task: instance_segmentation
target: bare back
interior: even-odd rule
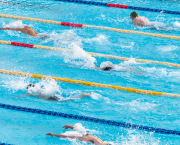
[[[38,34],[35,30],[27,26],[26,27],[25,25],[23,29],[22,27],[20,31],[25,34],[27,34],[31,36],[37,36]]]
[[[132,22],[132,23],[136,25],[145,26],[149,24],[150,22],[147,18],[138,16],[138,17],[135,18]]]
[[[97,137],[87,134],[86,136],[82,137],[78,137],[78,139],[82,141],[86,141],[97,145],[103,145],[104,143],[102,140]]]

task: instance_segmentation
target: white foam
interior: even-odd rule
[[[63,135],[74,136],[85,136],[86,134],[86,130],[82,125],[81,123],[77,123],[73,125],[75,126],[74,127],[73,131],[67,131],[64,133],[63,134]]]
[[[54,31],[50,34],[49,33],[49,38],[47,39],[45,39],[44,43],[50,42],[53,41],[53,43],[57,46],[65,48],[69,45],[71,45],[71,43],[75,43],[79,45],[80,47],[81,43],[81,38],[72,30],[65,30],[63,31],[61,32],[63,33],[58,33]]]
[[[106,62],[102,62],[100,65],[100,68],[109,67],[113,67],[115,65],[113,63],[109,61],[104,61]]]
[[[56,94],[61,94],[61,89],[55,80],[51,79],[44,79],[46,80],[41,80],[40,82],[35,84],[35,89],[38,89],[36,90],[41,89],[42,90],[42,94],[45,95],[52,96]]]
[[[96,66],[94,64],[96,61],[96,59],[86,52],[80,47],[75,43],[73,43],[73,44],[69,46],[74,52],[72,53],[65,53],[64,56],[65,54],[64,61],[65,63],[69,63],[74,65],[81,66],[89,68]]]
[[[129,66],[129,64],[137,64],[137,61],[136,63],[135,58],[131,58],[127,60],[122,63],[124,65]]]
[[[115,46],[119,46],[124,49],[132,49],[135,43],[134,42],[130,42],[125,39],[121,39],[123,38],[119,39],[118,38],[118,43],[114,44]]]
[[[172,77],[177,77],[175,78],[180,77],[180,71],[172,71],[174,72],[169,72],[169,76]]]
[[[158,49],[157,50],[166,52],[173,51],[179,49],[179,47],[177,46],[171,45],[167,45],[169,46],[158,46]]]
[[[5,27],[16,28],[24,28],[25,25],[22,23],[22,20],[16,20],[18,21],[14,21],[8,24],[7,25],[4,21],[3,25],[4,29]]]
[[[123,141],[120,143],[123,145],[150,145],[148,144],[154,145],[158,145],[159,143],[159,139],[154,138],[151,136],[145,135],[141,135],[136,132],[136,136],[134,133],[136,131],[131,130],[127,131],[129,132],[129,136],[123,137],[122,135],[121,138]]]
[[[94,42],[98,43],[102,45],[104,44],[104,45],[111,42],[108,41],[108,37],[104,35],[100,34],[98,34],[97,37],[91,38],[82,39],[85,40],[83,41],[90,43]]]
[[[125,106],[123,105],[128,106],[129,106],[129,109],[138,111],[142,110],[146,111],[152,109],[158,105],[151,103],[147,102],[143,102],[136,100],[134,100],[130,102],[117,102],[114,104],[121,105]]]
[[[130,69],[129,63],[130,64],[137,64],[137,63],[134,58],[130,58],[129,60],[122,62],[124,63],[116,64],[111,63],[113,62],[108,61],[102,62],[100,66],[100,68],[108,67],[112,67],[114,69],[112,70],[121,71],[129,71]]]
[[[177,82],[179,80],[180,76],[180,71],[178,70],[163,68],[158,68],[160,69],[153,67],[141,67],[141,69],[149,74],[154,75],[154,76],[162,78],[163,77],[169,77],[170,79],[170,76],[172,80],[174,78]]]
[[[38,92],[36,91],[41,90],[42,94],[43,95],[47,95],[52,96],[56,94],[61,94],[61,88],[58,86],[56,81],[52,79],[44,79],[46,80],[42,80],[38,83],[36,83],[34,89],[32,86],[29,90],[28,88],[28,93],[33,93],[31,94]],[[30,79],[26,77],[13,77],[6,81],[2,81],[4,82],[4,85],[2,85],[10,90],[14,90],[12,91],[15,92],[19,90],[21,90],[25,91],[28,84],[30,84]]]
[[[12,78],[8,78],[10,79],[6,81],[3,81],[4,85],[1,85],[5,87],[5,88],[9,88],[8,89],[13,91],[13,93],[18,91],[19,90],[25,90],[27,85],[29,84],[29,78],[23,77],[17,77],[19,78],[15,77],[10,77]]]
[[[176,22],[173,22],[173,26],[175,27],[179,27],[180,29],[180,24],[177,20]]]
[[[97,100],[103,97],[102,96],[102,95],[96,93],[92,93],[90,96],[92,99]]]

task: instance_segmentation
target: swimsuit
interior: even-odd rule
[[[101,69],[104,71],[111,71],[113,68],[114,67],[108,66]]]
[[[59,101],[59,96],[58,98],[55,94],[54,96],[50,96],[47,100],[58,101]]]
[[[40,33],[36,36],[43,40],[48,39],[51,37],[47,34],[45,33]]]

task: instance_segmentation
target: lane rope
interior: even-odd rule
[[[6,1],[2,1],[0,0],[0,3],[3,4],[11,5],[16,6],[23,6],[27,7],[36,8],[47,9],[52,10],[48,7],[43,6],[39,5],[36,5],[24,3],[14,2],[12,2],[8,1],[10,2]]]
[[[77,24],[73,23],[63,22],[48,20],[40,19],[36,18],[24,17],[20,16],[8,15],[4,14],[0,14],[0,17],[8,18],[17,19],[26,20],[38,22],[47,23],[59,25],[73,27],[79,28],[86,27],[90,28],[99,29],[111,31],[123,33],[128,33],[139,34],[149,36],[164,38],[170,39],[174,39],[179,40],[180,38],[179,36],[173,36],[169,35],[157,34],[144,32],[136,31],[121,29],[114,28],[108,27],[99,26],[89,25]]]
[[[15,42],[0,40],[0,44],[3,44],[10,45],[23,47],[34,48],[39,49],[52,50],[56,51],[69,52],[73,53],[74,51],[69,49],[59,48],[46,46],[38,45],[23,43]],[[180,68],[180,64],[179,64],[164,62],[150,60],[138,59],[134,59],[135,61],[145,63],[151,63],[165,65],[174,67],[179,68]],[[87,52],[87,53],[92,55],[94,56],[108,58],[110,59],[121,60],[125,61],[130,59],[131,58],[122,57],[111,55],[103,54],[99,53]]]
[[[91,1],[79,0],[54,0],[56,1],[69,2],[76,3],[85,4],[94,5],[105,6],[109,7],[122,8],[127,9],[140,10],[144,11],[157,12],[172,14],[175,14],[180,15],[180,12],[178,11],[165,10],[157,9],[150,8],[138,7],[125,5],[117,4],[108,3],[100,2]]]
[[[5,104],[0,103],[0,108],[8,109],[13,110],[25,112],[40,114],[42,114],[46,115],[59,117],[73,119],[85,121],[96,123],[104,124],[108,125],[121,127],[126,128],[140,130],[142,130],[150,132],[154,132],[162,134],[169,134],[180,135],[180,131],[172,130],[163,129],[159,128],[151,127],[140,125],[133,124],[124,122],[114,121],[110,120],[102,119],[91,117],[84,116],[78,115],[70,114],[59,112],[45,110],[29,108],[25,107],[18,106]]]
[[[98,87],[106,88],[115,89],[128,92],[142,94],[149,95],[162,96],[166,96],[179,98],[180,96],[180,94],[176,94],[160,92],[144,90],[140,89],[131,88],[119,86],[103,84],[92,82],[83,81],[71,79],[56,77],[48,76],[44,75],[40,75],[36,74],[27,73],[12,71],[1,69],[0,68],[0,73],[4,74],[15,75],[28,77],[42,79],[55,79],[53,80],[69,83],[83,85],[87,86]]]
[[[11,145],[13,144],[1,143],[0,144],[1,145]]]

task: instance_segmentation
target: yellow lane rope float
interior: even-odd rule
[[[0,44],[4,44],[18,46],[27,47],[40,49],[53,50],[58,51],[69,52],[73,53],[73,50],[66,49],[53,47],[38,45],[30,44],[15,42],[0,40]],[[134,59],[135,61],[145,63],[152,63],[157,64],[170,66],[180,68],[180,64],[176,64],[172,63],[164,62],[149,60],[138,59]],[[112,59],[121,60],[125,61],[130,59],[131,58],[122,57],[111,55],[109,55],[98,53],[87,52],[87,53],[92,55],[95,56],[107,58]]]
[[[88,86],[99,87],[115,89],[124,91],[134,93],[150,95],[162,96],[177,97],[179,98],[180,96],[179,94],[166,93],[162,92],[151,91],[139,89],[130,88],[119,86],[103,84],[91,82],[82,81],[78,80],[69,79],[65,78],[55,77],[50,76],[42,75],[27,73],[12,71],[1,69],[0,68],[0,73],[14,75],[24,76],[28,77],[28,76],[32,78],[45,79],[49,78],[52,79],[57,80],[55,81],[60,81],[68,83],[77,84]]]
[[[73,23],[63,22],[48,20],[40,19],[36,18],[24,17],[20,16],[8,15],[4,14],[0,14],[0,17],[8,18],[19,19],[33,21],[45,23],[55,24],[64,26],[75,27],[81,28],[83,27],[87,27],[96,29],[100,29],[113,31],[123,33],[128,33],[139,34],[149,36],[158,37],[171,39],[175,39],[179,40],[180,38],[179,36],[172,36],[168,35],[158,34],[143,32],[128,30],[114,28],[99,26],[89,25],[77,24]]]

